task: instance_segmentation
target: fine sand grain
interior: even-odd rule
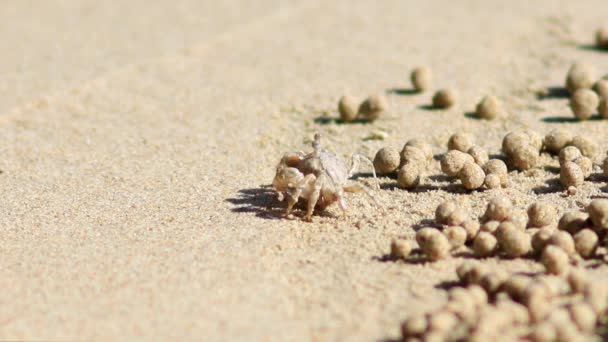
[[[456,280],[455,269],[465,259],[453,258],[428,264],[385,261],[393,238],[414,239],[415,227],[433,217],[437,204],[452,199],[464,206],[471,217],[481,216],[489,199],[502,193],[521,211],[536,201],[551,202],[559,213],[586,206],[592,198],[606,197],[605,178],[593,177],[567,198],[559,183],[559,161],[543,154],[539,160],[542,167],[510,175],[512,184],[506,188],[469,193],[442,175],[438,161],[431,162],[420,185],[413,192],[398,188],[394,178],[380,177],[381,189],[375,193],[380,209],[363,194],[347,194],[348,216],[344,219],[336,205],[309,223],[280,218],[284,208],[270,188],[275,166],[284,152],[309,149],[313,134],[320,131],[328,148],[344,158],[355,152],[371,157],[384,145],[400,150],[407,140],[420,137],[430,143],[435,154],[444,153],[451,134],[465,131],[492,157],[500,152],[502,137],[511,130],[532,128],[543,135],[560,126],[596,141],[603,155],[608,147],[606,123],[598,120],[574,121],[562,88],[571,63],[583,60],[608,73],[608,54],[584,47],[593,44],[594,30],[606,20],[605,2],[503,1],[347,1],[257,2],[134,1],[119,5],[97,1],[13,1],[0,5],[2,59],[0,85],[0,185],[3,200],[0,209],[0,286],[0,340],[106,340],[110,339],[217,340],[381,340],[399,337],[399,323],[412,314],[433,310],[446,302],[445,285]],[[374,123],[338,124],[337,102],[344,93],[360,98],[387,91],[389,109]],[[476,102],[488,93],[501,99],[506,115],[491,121],[474,119]],[[433,91],[417,94],[410,88],[409,71],[420,64],[433,69]],[[447,110],[430,109],[434,89],[457,88],[459,101]],[[485,263],[505,270],[536,271],[543,267],[534,261],[488,259]],[[363,139],[379,129],[389,134],[383,141]],[[608,279],[605,265],[591,271],[600,282]]]

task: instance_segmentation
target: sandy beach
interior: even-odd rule
[[[499,153],[503,136],[513,129],[534,129],[543,135],[557,126],[596,140],[603,156],[608,148],[607,121],[573,121],[566,97],[537,97],[542,89],[562,87],[570,64],[580,60],[594,65],[601,75],[608,74],[608,53],[592,49],[594,30],[604,22],[608,9],[603,1],[392,1],[221,1],[130,1],[126,2],[54,1],[10,1],[0,5],[2,61],[0,68],[0,185],[3,200],[0,206],[1,251],[0,340],[10,340],[384,341],[399,338],[399,323],[409,315],[434,309],[447,301],[443,285],[456,279],[455,268],[466,260],[459,258],[420,264],[382,261],[394,237],[414,239],[414,225],[433,217],[437,204],[452,198],[478,217],[490,198],[501,193],[522,210],[538,199],[553,202],[561,213],[587,205],[592,198],[606,197],[606,180],[586,181],[573,197],[564,196],[551,169],[541,168],[514,174],[510,188],[472,192],[453,190],[442,177],[426,177],[419,191],[400,190],[390,177],[379,177],[382,189],[375,192],[380,208],[363,194],[347,194],[348,214],[344,219],[336,205],[307,222],[282,218],[283,207],[270,187],[277,162],[286,151],[309,150],[313,135],[320,131],[327,148],[345,159],[355,152],[372,158],[383,145],[400,149],[409,138],[424,138],[438,155],[445,152],[450,134],[464,130],[493,155]],[[373,123],[340,124],[335,121],[337,100],[347,93],[362,99],[370,94],[387,93],[389,112]],[[435,89],[451,86],[459,91],[459,104],[448,110],[429,110],[433,92],[410,93],[409,71],[420,64],[433,68]],[[502,97],[509,115],[492,122],[470,118],[476,104],[486,93]],[[531,260],[490,258],[483,262],[506,270],[537,271],[543,266]],[[608,278],[605,265],[591,270],[599,282]],[[384,140],[365,139],[377,129],[388,133]],[[429,175],[441,174],[437,161],[426,170]],[[559,167],[558,162],[543,154],[543,163]]]

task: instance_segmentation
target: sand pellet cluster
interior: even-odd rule
[[[598,339],[597,330],[602,324],[602,318],[608,306],[608,286],[593,282],[585,270],[580,268],[573,268],[566,274],[537,273],[533,274],[511,273],[468,262],[461,265],[455,270],[459,283],[448,291],[448,302],[441,307],[430,312],[410,316],[400,325],[403,341],[425,341],[429,340],[446,341],[514,341],[518,340],[539,341],[582,341]],[[546,254],[557,266],[564,256],[560,249],[551,246],[546,249]]]
[[[388,99],[383,95],[377,94],[375,95],[371,95],[359,104],[356,98],[350,95],[345,95],[341,97],[338,103],[338,111],[340,118],[343,122],[351,122],[356,120],[369,121],[373,121],[381,117],[385,113],[388,108]]]
[[[608,118],[608,83],[606,79],[598,79],[595,68],[591,65],[586,63],[579,62],[572,65],[567,74],[565,85],[570,94],[570,107],[575,118],[582,120],[586,120],[597,114],[601,118]],[[596,45],[600,48],[606,49],[606,30],[598,30],[596,38]]]

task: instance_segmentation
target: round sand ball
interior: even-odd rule
[[[353,97],[349,95],[345,95],[340,98],[338,105],[338,111],[340,115],[340,119],[346,122],[350,122],[356,119],[358,112],[358,104],[357,100]]]
[[[533,130],[529,129],[527,129],[522,132],[528,136],[529,144],[531,145],[539,151],[541,151],[541,150],[543,146],[543,136],[537,132]]]
[[[597,144],[590,139],[582,136],[574,136],[570,144],[571,145],[579,149],[582,155],[589,158],[593,158],[597,155],[599,148]]]
[[[595,39],[596,43],[596,47],[600,48],[601,49],[608,49],[608,29],[606,28],[601,28],[596,31]]]
[[[456,268],[456,273],[458,278],[461,282],[465,284],[468,283],[468,277],[469,273],[473,268],[475,265],[471,262],[465,262],[461,264]]]
[[[497,293],[503,285],[509,278],[509,273],[502,271],[492,271],[483,276],[481,280],[481,286],[485,289],[488,294],[493,295]]]
[[[573,94],[570,100],[570,106],[573,112],[575,117],[580,120],[585,120],[590,118],[595,112],[598,107],[599,103],[599,98],[596,93],[589,89],[577,89]]]
[[[457,101],[458,96],[455,90],[450,88],[437,91],[433,97],[432,102],[434,107],[439,108],[448,108],[454,105]]]
[[[450,244],[447,238],[442,233],[437,230],[433,228],[424,228],[417,232],[416,238],[419,245],[425,254],[431,261],[435,261],[447,258],[450,253]]]
[[[593,89],[598,95],[600,99],[604,98],[608,98],[608,80],[604,79],[600,79],[594,84]]]
[[[506,165],[502,160],[498,159],[491,159],[483,165],[483,169],[486,174],[496,174],[500,175],[509,173]]]
[[[554,154],[558,154],[565,147],[571,143],[573,136],[571,132],[563,128],[557,128],[552,130],[545,136],[544,140],[544,144],[545,148],[549,153]]]
[[[449,176],[457,176],[466,163],[470,162],[474,162],[472,157],[467,154],[457,150],[452,150],[444,154],[440,162],[441,168],[444,173]]]
[[[572,237],[568,232],[559,230],[554,233],[547,244],[552,245],[562,249],[568,256],[573,256],[576,251],[574,241]]]
[[[508,219],[511,215],[513,210],[513,206],[511,201],[505,197],[500,196],[492,198],[487,205],[485,212],[483,216],[483,221],[503,221]]]
[[[533,250],[536,254],[540,254],[549,243],[556,230],[550,227],[543,227],[536,232],[532,237],[532,242],[531,240]]]
[[[394,239],[391,243],[391,250],[390,254],[392,258],[397,259],[404,259],[408,257],[411,253],[412,248],[410,242],[406,240]]]
[[[499,248],[509,257],[520,257],[529,253],[532,249],[530,236],[518,229],[513,225],[508,225],[509,222],[503,222],[498,228],[496,234],[498,240]]]
[[[399,152],[395,149],[390,147],[386,147],[379,149],[375,156],[373,163],[376,173],[381,174],[385,174],[393,172],[399,167],[400,161],[400,156]]]
[[[472,138],[469,134],[463,133],[458,132],[451,135],[447,144],[448,150],[457,150],[465,153],[473,146],[473,142]]]
[[[497,189],[501,187],[501,178],[499,175],[495,174],[487,174],[485,177],[484,182],[484,186],[488,189]]]
[[[489,257],[495,255],[498,248],[498,242],[496,238],[490,233],[486,232],[479,232],[475,238],[473,245],[473,249],[476,256],[483,257]]]
[[[432,81],[432,70],[428,67],[424,66],[420,67],[414,69],[411,74],[411,80],[412,84],[417,91],[421,92],[426,90],[430,88]]]
[[[586,271],[580,268],[573,268],[569,271],[567,279],[570,289],[572,293],[583,293],[587,287],[589,283],[589,279],[588,279]]]
[[[382,95],[373,95],[364,100],[359,107],[358,112],[362,119],[372,121],[377,119],[381,116],[383,112],[387,110],[388,106],[388,102],[386,98]]]
[[[608,96],[604,98],[602,98],[600,99],[599,108],[599,113],[600,117],[605,119],[608,118]]]
[[[559,161],[560,165],[562,165],[566,162],[572,162],[582,156],[582,154],[578,148],[574,146],[566,146],[566,147],[562,149],[559,153]]]
[[[435,211],[435,222],[439,224],[448,224],[448,222],[452,213],[458,209],[457,205],[454,202],[450,201],[446,201],[438,205]]]
[[[468,220],[464,221],[461,225],[465,230],[467,234],[467,238],[466,241],[469,242],[474,240],[480,229],[480,224],[477,220],[471,219],[466,219]]]
[[[488,95],[483,98],[478,104],[476,108],[476,113],[479,118],[481,118],[490,120],[495,118],[499,118],[505,116],[504,110],[500,101],[496,97],[492,95]]]
[[[424,141],[420,139],[411,139],[407,141],[407,142],[404,146],[404,151],[406,147],[414,147],[420,149],[424,154],[429,161],[433,159],[433,154],[432,149],[430,145]]]
[[[533,342],[552,342],[557,340],[557,332],[553,324],[546,322],[541,322],[533,327],[531,332],[528,338]]]
[[[584,181],[584,176],[583,172],[578,165],[573,162],[565,162],[560,169],[560,182],[563,186],[567,188],[571,186],[575,186],[576,187],[581,185]]]
[[[514,210],[508,220],[508,222],[510,222],[517,228],[522,231],[526,230],[529,219],[527,214],[525,211],[515,210]]]
[[[479,284],[482,278],[487,272],[487,270],[485,266],[481,264],[469,264],[469,266],[464,266],[466,273],[462,273],[462,269],[459,274],[458,271],[459,277],[465,284],[467,284],[470,288],[472,284]]]
[[[467,232],[463,227],[457,226],[450,226],[443,231],[453,249],[464,245],[466,241],[467,237]]]
[[[596,199],[591,201],[587,208],[587,211],[591,220],[591,221],[596,228],[608,229],[608,200],[604,199]]]
[[[574,235],[575,248],[579,255],[584,258],[590,258],[594,256],[597,248],[599,239],[597,235],[593,230],[589,229],[584,229]]]
[[[558,275],[563,274],[567,271],[569,264],[569,259],[567,254],[563,250],[558,247],[551,245],[547,245],[543,251],[541,257],[541,261],[543,265],[548,273]]]
[[[596,326],[597,320],[597,316],[593,308],[588,304],[582,301],[577,301],[579,302],[574,303],[569,306],[569,310],[570,316],[572,320],[582,332],[592,332]]]
[[[484,149],[479,146],[471,146],[467,151],[468,154],[472,156],[476,164],[480,165],[481,166],[485,165],[489,160],[488,153]]]
[[[476,307],[480,308],[486,305],[488,300],[487,294],[483,288],[479,285],[475,284],[467,286],[467,289]]]
[[[398,186],[403,189],[412,189],[418,186],[420,182],[420,171],[418,165],[414,163],[408,163],[399,168],[397,180]]]
[[[564,214],[560,219],[558,223],[558,229],[566,231],[571,234],[574,234],[586,227],[586,224],[589,217],[586,213],[579,211],[572,211]]]
[[[413,315],[404,321],[401,327],[402,336],[405,338],[408,337],[417,337],[422,335],[427,329],[428,324],[427,319],[424,315]]]
[[[537,202],[530,205],[527,211],[529,220],[528,221],[528,225],[531,227],[540,227],[547,226],[557,221],[557,212],[556,208],[552,205],[548,203]]]
[[[539,158],[539,154],[538,150],[531,145],[520,145],[514,149],[513,153],[509,157],[509,161],[514,168],[520,171],[528,170],[538,165]]]
[[[576,165],[578,165],[582,172],[585,179],[591,176],[593,169],[593,163],[590,158],[586,157],[583,156],[578,158],[573,161]]]
[[[412,163],[416,164],[420,166],[424,166],[428,163],[428,158],[423,150],[417,147],[411,146],[405,146],[402,150],[400,155],[401,159],[401,165],[408,163]]]
[[[498,228],[501,222],[500,221],[496,221],[493,220],[485,222],[480,226],[480,231],[489,233],[494,234]]]
[[[531,144],[529,135],[522,131],[513,131],[505,135],[502,142],[502,150],[508,157],[514,153],[515,149],[523,145],[529,145]]]
[[[580,89],[590,89],[593,85],[596,79],[595,72],[594,68],[591,65],[583,63],[576,63],[571,66],[568,72],[566,82],[566,87],[570,93],[574,93],[576,91]]]
[[[465,164],[459,173],[459,178],[464,188],[468,190],[474,190],[480,188],[484,183],[485,178],[485,174],[480,166],[475,163],[470,162]]]
[[[504,292],[508,294],[513,300],[518,301],[522,301],[522,300],[527,288],[529,287],[533,280],[530,277],[519,274],[514,274],[504,283],[503,288]]]

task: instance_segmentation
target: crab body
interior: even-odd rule
[[[311,220],[314,209],[323,210],[334,203],[338,203],[344,214],[346,210],[346,203],[344,197],[344,192],[357,192],[365,189],[359,184],[349,180],[356,169],[358,164],[358,159],[354,158],[350,170],[338,156],[322,148],[320,141],[320,135],[316,133],[313,145],[314,151],[307,154],[300,152],[288,154],[283,157],[277,167],[273,185],[278,195],[279,200],[287,199],[287,209],[286,216],[289,216],[299,199],[304,199],[307,203],[307,209],[305,220]]]

